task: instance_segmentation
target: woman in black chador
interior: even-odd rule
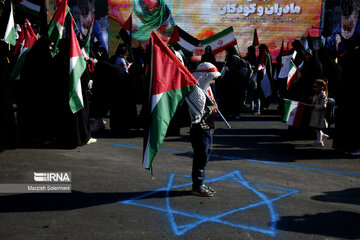
[[[93,91],[93,97],[91,115],[94,119],[99,119],[105,117],[109,111],[110,113],[110,124],[111,132],[116,135],[122,135],[120,136],[128,135],[130,129],[136,126],[137,115],[135,97],[136,92],[134,82],[122,67],[110,63],[104,49],[100,48],[94,50],[98,61],[95,65]],[[133,68],[129,68],[130,75]]]
[[[57,142],[59,147],[68,148],[74,148],[85,144],[89,141],[90,137],[89,112],[89,106],[86,92],[88,88],[88,83],[90,79],[87,67],[81,78],[81,83],[84,106],[85,107],[73,114],[69,105],[69,70],[70,48],[70,40],[66,38],[67,39],[61,39],[58,46],[59,52],[54,58],[53,72],[54,71],[53,75],[58,88],[57,95],[58,100],[57,103],[56,120],[58,128],[57,135]]]
[[[24,64],[20,79],[18,93],[18,117],[20,140],[23,145],[36,146],[49,143],[54,141],[56,125],[54,124],[54,120],[57,110],[54,105],[57,88],[57,83],[53,77],[54,75],[51,69],[52,63],[52,59],[50,51],[50,41],[46,38],[42,37],[35,42],[28,54]]]

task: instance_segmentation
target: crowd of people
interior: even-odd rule
[[[149,87],[149,77],[146,73],[146,67],[150,59],[150,49],[130,48],[125,44],[119,44],[114,55],[110,57],[106,49],[99,43],[93,45],[87,59],[87,67],[81,78],[82,92],[84,99],[84,108],[74,114],[69,107],[69,54],[70,40],[66,37],[60,40],[57,53],[54,58],[51,53],[52,44],[46,36],[41,36],[32,47],[26,59],[19,79],[10,82],[9,77],[17,57],[12,55],[13,50],[5,41],[0,41],[0,145],[2,149],[21,146],[51,146],[71,148],[95,142],[93,135],[105,129],[107,123],[113,136],[126,136],[134,129],[142,129],[144,125],[144,117],[147,106]],[[217,62],[210,46],[206,46],[205,51],[199,62],[194,61],[177,49],[169,46],[174,53],[192,73],[200,63],[210,63],[218,68],[221,74],[215,84],[211,86],[217,104],[225,116],[231,119],[239,119],[247,108],[255,115],[265,114],[271,102],[278,104],[278,113],[282,114],[284,98],[301,102],[309,105],[313,111],[308,113],[309,123],[297,129],[289,126],[289,132],[303,134],[305,129],[316,128],[317,140],[311,145],[321,147],[329,136],[335,139],[333,146],[336,150],[354,155],[360,155],[360,142],[357,137],[359,129],[354,107],[359,82],[356,70],[359,63],[359,39],[347,40],[349,36],[340,31],[334,44],[331,37],[328,45],[316,49],[311,46],[305,48],[301,40],[292,41],[292,49],[281,55],[291,55],[296,52],[292,60],[300,72],[295,82],[288,86],[286,77],[279,78],[279,70],[282,66],[281,56],[273,60],[267,45],[249,46],[247,53],[242,56],[234,46],[227,46],[225,62]],[[183,101],[169,126],[168,135],[178,135],[181,127],[190,126],[191,120],[186,101]],[[327,107],[328,98],[336,101],[336,122],[322,117]],[[335,127],[330,135],[326,127]],[[342,46],[333,48],[330,44]],[[111,123],[105,122],[108,117]]]

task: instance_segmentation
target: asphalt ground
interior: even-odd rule
[[[71,193],[0,193],[0,240],[25,239],[72,239],[76,240],[101,239],[282,239],[360,239],[360,158],[345,156],[331,149],[332,139],[328,139],[324,148],[309,147],[313,137],[305,133],[290,137],[288,127],[280,122],[280,117],[272,111],[256,117],[248,113],[233,121],[229,121],[232,127],[228,129],[223,122],[217,120],[212,155],[207,167],[207,183],[217,191],[214,197],[207,198],[191,195],[191,182],[192,150],[189,138],[189,127],[182,128],[180,136],[167,136],[153,162],[154,178],[141,165],[143,140],[139,131],[134,131],[131,137],[114,137],[109,134],[98,136],[96,143],[70,150],[62,149],[22,149],[6,150],[0,153],[0,184],[11,183],[34,183],[34,172],[71,172]]]

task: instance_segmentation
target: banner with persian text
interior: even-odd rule
[[[149,33],[142,30],[157,29],[167,20],[171,18],[173,24],[177,25],[190,34],[200,40],[202,40],[232,26],[235,32],[240,52],[244,54],[253,41],[254,30],[256,27],[260,43],[267,44],[273,56],[276,56],[284,39],[285,44],[290,43],[295,39],[299,39],[308,35],[315,36],[319,35],[322,1],[316,0],[239,0],[237,1],[229,0],[138,0],[109,0],[109,15],[110,25],[109,29],[110,39],[110,48],[114,48],[118,40],[116,36],[120,27],[126,20],[131,13],[133,13],[133,28],[135,31],[139,30],[138,34],[133,35],[144,41]],[[197,52],[196,55],[202,54]]]

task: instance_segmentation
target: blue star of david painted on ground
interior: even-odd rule
[[[266,185],[257,183],[252,183],[245,180],[241,175],[240,171],[236,170],[228,174],[214,178],[210,178],[205,181],[207,183],[211,182],[226,181],[236,182],[251,191],[259,197],[259,201],[245,206],[228,211],[222,213],[214,216],[205,216],[197,214],[193,214],[188,212],[175,210],[171,208],[169,194],[170,189],[182,188],[193,184],[189,183],[178,185],[173,185],[173,181],[175,177],[179,177],[192,178],[188,175],[170,174],[170,178],[167,187],[156,190],[148,193],[122,202],[122,203],[132,205],[139,206],[156,210],[167,213],[173,230],[176,235],[181,235],[203,223],[212,222],[228,225],[232,227],[244,229],[262,233],[274,237],[276,234],[276,223],[278,219],[278,215],[275,211],[273,204],[273,202],[299,192],[298,190]],[[267,206],[270,214],[270,224],[269,228],[265,228],[227,221],[223,219],[226,216],[260,206]],[[140,203],[140,200],[148,197],[151,195],[166,191],[166,206],[160,207],[153,205]],[[271,199],[257,189],[253,187],[254,185],[285,191],[285,193]],[[175,215],[178,215],[192,218],[198,221],[193,223],[184,225],[177,225],[175,219]]]

